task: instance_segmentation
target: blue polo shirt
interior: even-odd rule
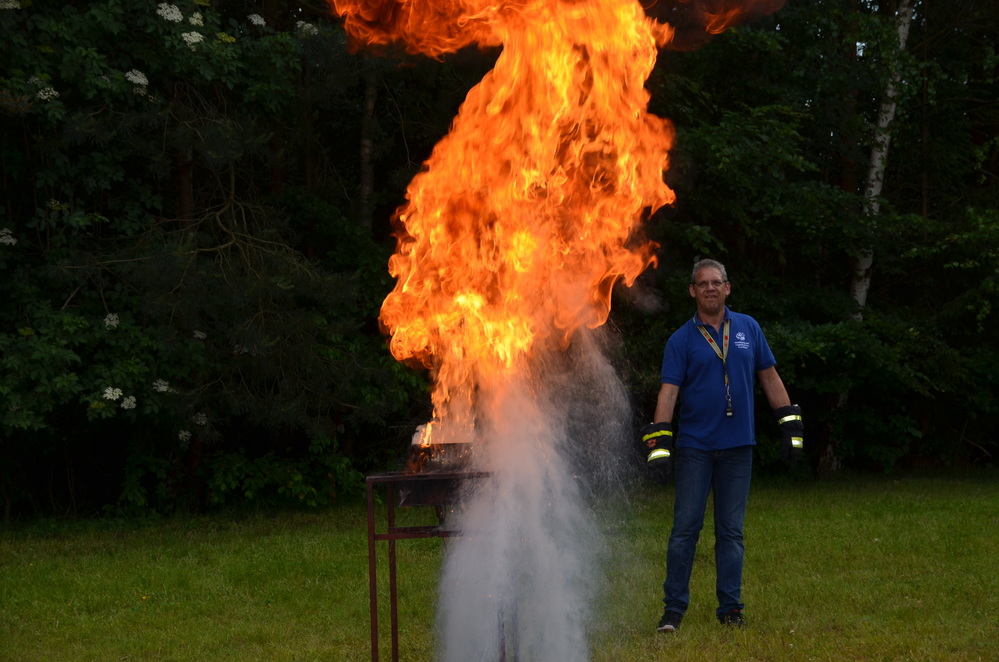
[[[680,387],[680,403],[676,447],[696,447],[705,450],[719,450],[755,444],[754,407],[754,383],[755,373],[775,365],[776,361],[759,325],[752,317],[730,311],[726,306],[725,319],[731,321],[727,363],[734,416],[725,417],[726,402],[723,365],[721,360],[697,328],[701,323],[696,315],[671,335],[666,344],[661,371],[661,381]],[[718,332],[708,324],[707,329],[720,349],[723,345],[724,324]]]

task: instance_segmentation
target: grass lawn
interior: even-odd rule
[[[748,629],[725,629],[714,622],[713,538],[709,524],[702,535],[692,582],[693,603],[678,634],[656,634],[672,488],[648,485],[625,501],[601,504],[597,510],[606,538],[605,587],[591,631],[592,662],[673,660],[992,660],[999,658],[999,474],[993,471],[959,476],[876,478],[797,484],[758,480],[751,495],[746,528],[747,555],[744,584]],[[136,522],[105,521],[16,525],[0,529],[0,660],[309,661],[369,660],[366,510],[359,503],[311,513],[263,513]],[[435,593],[443,542],[438,539],[399,541],[401,660],[431,660]],[[415,509],[398,511],[411,523],[432,523],[432,513]],[[379,544],[381,578],[387,577],[386,543]],[[388,659],[388,628],[382,633],[382,660]],[[387,584],[382,582],[382,606],[387,605]],[[380,618],[387,627],[387,608]]]

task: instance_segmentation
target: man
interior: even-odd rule
[[[696,314],[670,337],[665,348],[654,423],[643,427],[642,438],[649,449],[648,466],[673,464],[675,476],[674,519],[667,550],[667,571],[664,586],[664,613],[657,627],[658,631],[677,631],[689,604],[689,584],[696,546],[704,520],[709,491],[714,493],[717,618],[721,624],[743,626],[741,595],[744,515],[750,484],[754,439],[753,375],[757,376],[783,431],[782,456],[793,467],[802,449],[800,408],[792,404],[775,367],[776,361],[758,324],[752,317],[730,311],[724,302],[732,290],[723,264],[712,260],[701,260],[694,265],[689,291],[696,304]],[[672,424],[678,396],[682,395],[676,430]]]

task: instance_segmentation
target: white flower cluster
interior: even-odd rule
[[[166,3],[159,3],[157,10],[158,15],[165,20],[173,22],[179,22],[183,20],[183,15],[179,8],[174,5]]]
[[[149,96],[147,87],[149,82],[147,77],[141,70],[133,69],[125,73],[125,79],[134,84],[133,93],[139,96]]]
[[[193,333],[193,337],[198,340],[205,340],[208,336],[203,332],[199,330],[195,330]]]
[[[204,36],[198,32],[193,31],[191,32],[184,32],[181,36],[191,49],[194,50],[196,45],[204,40]]]
[[[303,21],[299,21],[296,23],[296,27],[299,32],[306,36],[312,36],[317,34],[318,30],[316,26],[307,22]]]
[[[152,386],[154,391],[162,393],[168,392],[170,391],[170,387],[168,382],[162,379],[158,379],[153,382]]]
[[[34,85],[38,88],[36,92],[36,97],[45,101],[51,100],[59,97],[59,93],[51,86],[46,84],[42,79],[37,76],[31,76],[28,81],[29,83]]]
[[[191,418],[192,422],[196,425],[200,426],[204,426],[208,424],[208,420],[207,416],[203,413],[198,413],[194,414]]]
[[[104,399],[112,401],[117,401],[123,397],[123,391],[119,388],[111,387],[107,387],[103,394]],[[121,401],[120,406],[122,409],[127,410],[135,409],[137,404],[135,396],[125,396]]]
[[[0,245],[13,246],[17,244],[17,239],[12,235],[12,231],[8,228],[2,228],[0,231]]]
[[[109,329],[112,328],[116,328],[119,324],[119,318],[117,314],[113,313],[109,313],[104,319],[105,328]]]
[[[186,430],[180,430],[178,433],[178,440],[182,442],[189,441],[191,437],[191,433]]]
[[[250,14],[247,18],[251,24],[262,27],[266,26],[266,22],[264,18],[258,14]]]
[[[201,12],[196,12],[190,16],[188,20],[190,24],[195,26],[202,27],[204,26],[203,18]]]
[[[125,78],[132,83],[139,86],[147,86],[149,81],[144,73],[136,69],[132,69],[125,73]]]
[[[9,9],[21,9],[20,1],[16,0],[0,0],[0,10]]]

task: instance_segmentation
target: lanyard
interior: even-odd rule
[[[696,318],[695,323],[702,335],[722,362],[724,378],[726,403],[726,408],[725,413],[727,417],[732,417],[734,413],[732,406],[729,377],[727,371],[727,356],[729,343],[730,327],[731,319],[725,319],[723,327],[723,341],[722,348],[719,348],[717,344],[708,331],[706,325],[696,324]]]

